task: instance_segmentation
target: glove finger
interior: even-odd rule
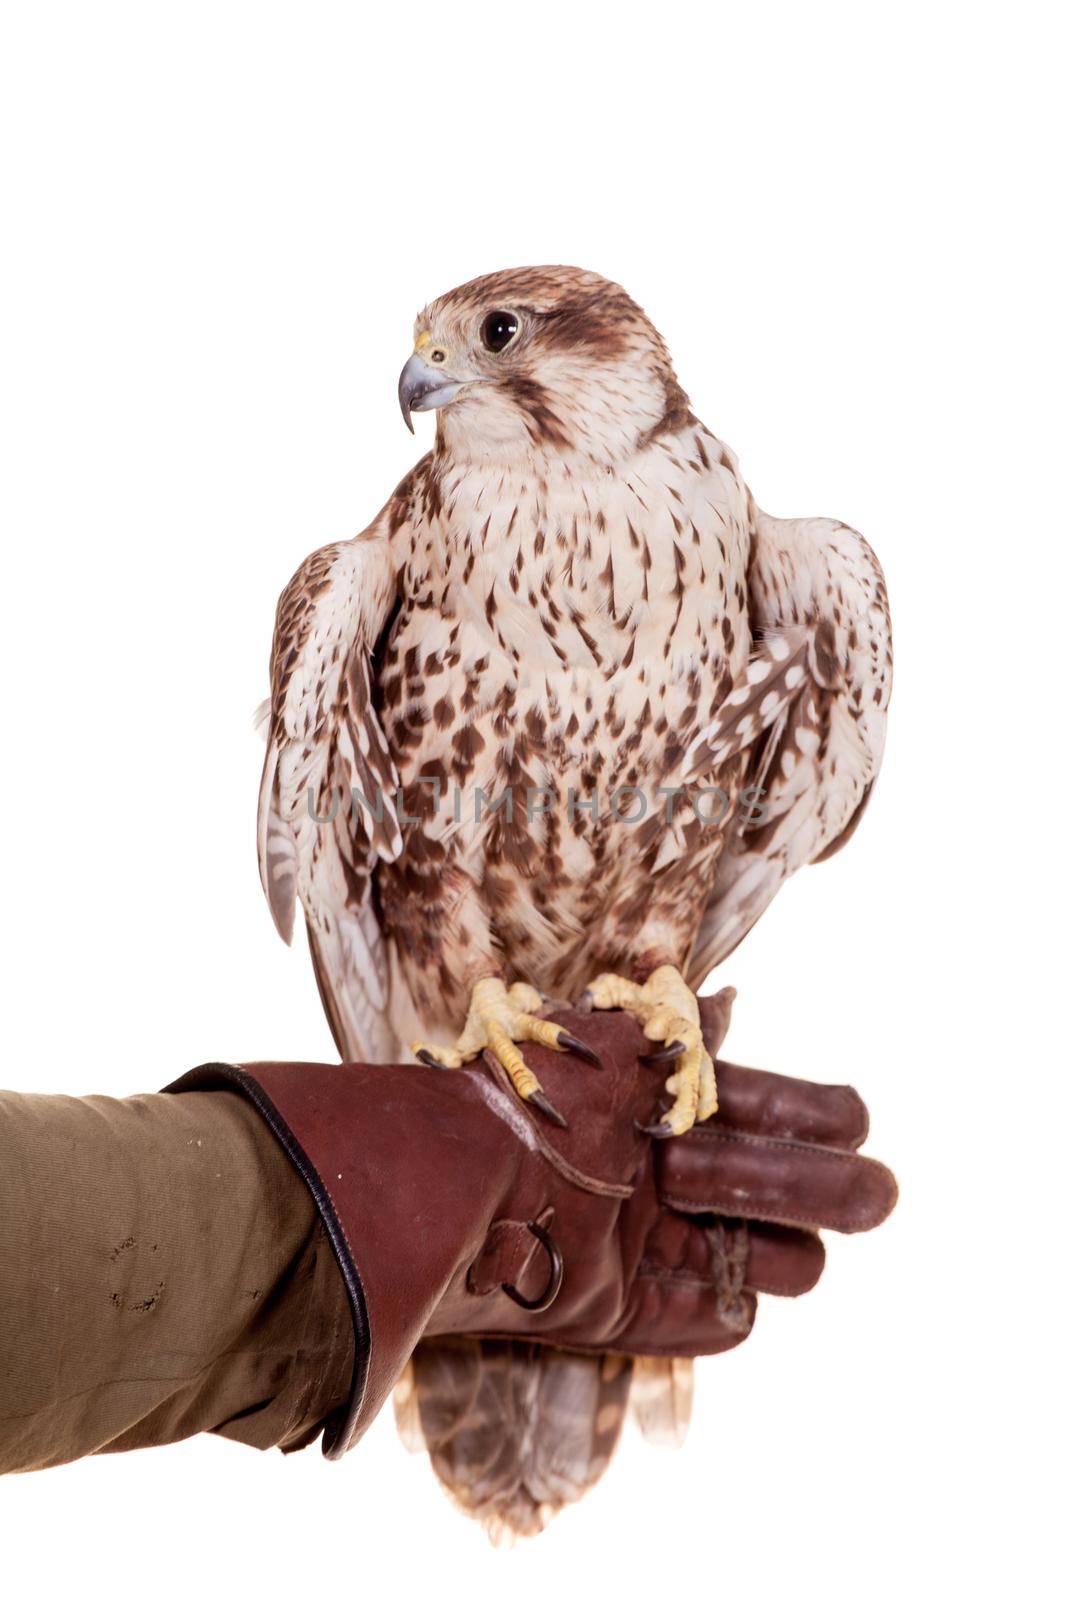
[[[857,1149],[867,1138],[869,1120],[866,1107],[857,1092],[849,1086],[819,1084],[720,1061],[715,1064],[720,1102],[715,1126],[728,1127],[746,1133],[801,1140],[851,1150]]]
[[[684,1357],[718,1354],[736,1347],[750,1335],[756,1314],[756,1294],[747,1289],[725,1294],[717,1284],[691,1276],[675,1275],[668,1272],[643,1269],[636,1288],[630,1325],[616,1338],[619,1348],[631,1354]]]
[[[752,1332],[758,1292],[797,1297],[815,1286],[824,1265],[824,1250],[817,1235],[799,1229],[762,1224],[746,1225],[714,1218],[700,1224],[664,1212],[651,1240],[638,1274],[635,1329],[655,1329],[655,1349],[642,1352],[678,1356],[720,1353],[741,1343]]]
[[[886,1219],[896,1202],[897,1188],[893,1176],[884,1165],[849,1151],[787,1139],[752,1136],[720,1128],[716,1121],[697,1127],[681,1138],[662,1141],[657,1148],[657,1181],[661,1203],[685,1214],[708,1212],[753,1221],[790,1224],[849,1233],[871,1229]]]
[[[825,1262],[825,1249],[817,1234],[796,1228],[754,1222],[749,1228],[749,1249],[745,1277],[746,1286],[754,1291],[780,1296],[795,1297],[809,1292],[819,1282]]]
[[[689,1218],[663,1210],[647,1242],[640,1270],[642,1277],[653,1276],[671,1279],[675,1285],[687,1283],[705,1286],[714,1302],[714,1314],[728,1312],[743,1290],[793,1297],[806,1293],[818,1282],[826,1256],[820,1237],[810,1230],[764,1223],[746,1223],[717,1217]]]

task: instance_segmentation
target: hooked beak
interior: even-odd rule
[[[417,351],[409,359],[401,372],[398,389],[400,408],[409,431],[414,432],[411,411],[420,412],[439,408],[449,403],[463,386],[474,379],[459,379],[442,368],[430,366]]]

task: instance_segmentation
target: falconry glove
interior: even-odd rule
[[[354,1363],[348,1404],[326,1420],[323,1448],[335,1458],[357,1441],[397,1382],[420,1339],[426,1360],[460,1338],[519,1340],[584,1352],[672,1360],[728,1350],[749,1336],[758,1292],[797,1296],[815,1285],[824,1262],[819,1227],[849,1232],[872,1228],[885,1219],[895,1202],[895,1184],[887,1168],[855,1153],[868,1131],[865,1107],[851,1088],[822,1086],[719,1063],[720,1114],[680,1140],[651,1141],[642,1129],[656,1117],[663,1073],[640,1060],[648,1041],[625,1014],[560,1012],[556,1018],[597,1052],[604,1070],[594,1072],[547,1048],[530,1046],[531,1060],[568,1125],[558,1128],[524,1107],[492,1056],[466,1072],[436,1072],[429,1068],[281,1063],[198,1067],[170,1090],[238,1089],[257,1107],[311,1192],[344,1277],[353,1319]],[[713,1056],[721,1043],[729,1010],[728,992],[700,1002],[704,1037]]]

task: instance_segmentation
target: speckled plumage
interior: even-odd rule
[[[272,672],[272,713],[261,822],[264,879],[283,932],[291,928],[294,891],[304,904],[324,993],[341,1046],[350,1057],[397,1055],[416,1034],[445,1039],[461,1025],[472,982],[491,969],[573,996],[597,970],[668,960],[697,986],[751,926],[790,871],[828,850],[856,814],[878,770],[890,684],[888,611],[879,566],[861,537],[837,522],[776,520],[759,512],[730,452],[691,415],[657,334],[621,289],[571,269],[534,269],[476,281],[428,308],[417,325],[449,336],[497,302],[529,308],[529,342],[508,361],[501,386],[480,385],[439,413],[438,441],[360,538],[316,552],[297,573],[280,602]],[[775,701],[754,677],[786,640],[793,679]],[[659,792],[688,784],[725,793],[697,802]],[[720,707],[736,733],[697,741]],[[766,790],[752,819],[740,796],[750,787]],[[347,803],[353,785],[380,806]],[[343,794],[332,824],[313,821],[328,809]],[[510,788],[512,812],[491,808]]]

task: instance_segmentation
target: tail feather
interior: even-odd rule
[[[694,1362],[687,1358],[661,1358],[643,1357],[635,1361],[630,1396],[630,1412],[645,1438],[652,1444],[679,1447],[685,1440],[691,1416],[694,1390]]]
[[[448,1339],[427,1340],[418,1346],[397,1397],[398,1422],[406,1444],[417,1449],[424,1441],[435,1473],[458,1508],[483,1524],[495,1545],[538,1534],[564,1506],[574,1503],[599,1480],[615,1450],[625,1417],[633,1362],[615,1355],[589,1356],[511,1340]]]

